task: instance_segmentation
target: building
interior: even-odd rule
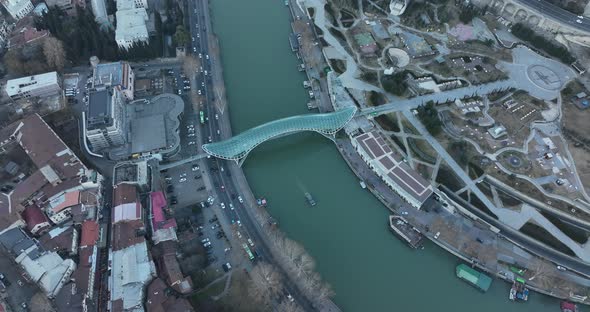
[[[175,219],[169,216],[166,208],[167,202],[163,192],[161,191],[150,193],[150,197],[152,226],[152,239],[155,244],[165,241],[172,240],[177,241],[176,230],[177,225]]]
[[[90,92],[87,112],[84,123],[85,127],[84,132],[94,152],[99,151],[107,147],[112,147],[121,145],[125,143],[126,129],[126,120],[124,112],[122,93],[115,88],[110,89],[104,88]]]
[[[139,9],[141,8],[148,9],[148,5],[147,0],[118,0],[117,3],[117,11],[120,11],[132,9]]]
[[[93,78],[92,80],[93,88],[98,89],[105,87],[110,87],[118,89],[127,100],[133,100],[134,98],[135,75],[131,67],[128,62],[122,62],[118,62],[98,64],[93,71]]]
[[[55,297],[65,283],[67,283],[76,267],[76,264],[70,259],[64,259],[55,252],[50,252],[45,250],[34,240],[29,237],[19,228],[13,228],[0,234],[0,242],[10,253],[14,258],[15,262],[26,272],[32,282],[36,283],[50,299]]]
[[[15,100],[34,97],[45,97],[57,95],[62,92],[61,85],[57,71],[48,73],[7,80],[5,89],[7,94],[11,99]]]
[[[6,216],[16,213],[21,213],[29,206],[36,206],[44,210],[50,219],[57,223],[62,221],[61,217],[55,216],[61,213],[67,216],[68,203],[75,202],[70,198],[75,197],[79,203],[96,206],[99,200],[101,176],[85,167],[76,156],[38,114],[28,116],[5,127],[0,130],[0,154],[11,155],[10,151],[27,157],[12,160],[16,162],[26,162],[30,167],[27,174],[22,174],[12,190],[8,193],[0,192],[0,216]],[[0,231],[8,225],[0,222]]]
[[[351,138],[351,142],[361,157],[380,178],[401,197],[415,208],[420,209],[423,204],[433,193],[432,185],[409,166],[399,154],[395,152],[389,147],[385,138],[377,131],[370,132],[361,134]]]
[[[27,225],[27,229],[31,234],[36,235],[40,235],[47,231],[51,226],[47,217],[40,208],[33,205],[29,206],[23,211],[22,216],[25,221]]]
[[[176,241],[166,241],[156,244],[152,249],[152,251],[156,264],[158,275],[161,278],[172,288],[177,292],[183,294],[189,294],[193,289],[193,285],[190,277],[186,276],[183,276],[180,266],[176,257],[178,246]]]
[[[146,307],[148,312],[164,312],[168,311],[183,312],[192,312],[194,311],[188,300],[181,297],[176,297],[173,292],[169,291],[167,286],[161,278],[156,278],[148,286]]]
[[[77,229],[70,225],[66,225],[68,226],[55,227],[40,237],[39,241],[41,245],[45,250],[55,252],[62,254],[76,255],[78,252],[78,247],[79,233]]]
[[[119,10],[116,13],[117,27],[116,25],[115,38],[116,42],[120,48],[127,49],[133,46],[134,43],[142,42],[147,43],[149,39],[149,32],[147,27],[147,23],[149,19],[147,12],[145,8],[135,8],[131,9]]]
[[[412,33],[406,31],[401,34],[400,37],[406,47],[408,53],[412,58],[416,58],[428,56],[433,55],[436,53],[431,46],[424,38]]]
[[[145,237],[146,231],[142,218],[142,211],[136,188],[132,185],[122,184],[115,186],[112,205],[113,212],[111,242],[109,251],[110,267],[109,285],[111,311],[144,311],[143,303],[146,285],[155,277],[155,265],[150,255]]]
[[[49,31],[41,29],[42,30],[36,30],[34,22],[34,16],[26,16],[17,22],[6,44],[9,49],[39,42],[42,39],[49,36]]]
[[[31,12],[35,8],[30,0],[2,0],[2,4],[10,15],[17,21],[24,17]]]
[[[488,133],[495,139],[497,139],[505,135],[507,135],[507,130],[503,125],[499,124],[496,125],[488,129]]]

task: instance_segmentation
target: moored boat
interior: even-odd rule
[[[306,199],[311,206],[315,206],[316,205],[316,201],[313,198],[309,192],[305,192],[305,194],[304,194]]]
[[[486,292],[489,288],[491,286],[492,280],[489,276],[470,267],[465,264],[461,264],[456,267],[456,276],[461,279],[465,281],[478,289],[484,292]]]

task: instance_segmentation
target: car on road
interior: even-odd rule
[[[217,129],[217,134],[220,135],[220,131],[221,130]]]
[[[197,52],[197,48],[196,47],[193,47],[193,50],[196,53]],[[194,39],[194,38],[193,38]],[[194,40],[193,41],[194,41]]]
[[[253,241],[249,238],[247,241],[248,241],[249,245],[253,247],[254,245]]]
[[[229,204],[230,210],[234,210],[234,207],[232,203]]]
[[[186,181],[188,179],[184,178],[180,178],[182,179],[179,179],[180,184],[181,183]]]
[[[220,189],[223,191],[225,191],[225,186],[223,185],[221,185]],[[230,204],[230,208],[232,206],[231,202]]]
[[[222,203],[220,203],[221,208],[224,209],[225,209],[225,205],[222,201]]]
[[[208,138],[208,142],[211,143],[212,142],[212,138],[210,135]]]
[[[215,114],[215,119],[218,120],[219,118],[218,114]]]
[[[231,250],[231,249],[232,248],[228,247],[224,249],[224,252],[227,252]]]
[[[294,301],[294,299],[291,294],[287,293],[287,299],[292,302]]]
[[[193,165],[191,169],[193,171],[197,171],[201,168],[197,165]]]
[[[186,177],[188,175],[185,173],[181,173],[179,177],[182,178],[182,177]]]
[[[244,202],[241,196],[238,196],[238,200],[241,204],[242,203]]]
[[[200,241],[203,243],[203,244],[210,241],[210,239],[208,238],[206,238]]]
[[[582,20],[581,19],[577,19],[576,22],[580,24],[582,24]]]
[[[209,60],[209,56],[210,55],[206,54],[206,59]]]
[[[210,228],[213,230],[214,230],[219,227],[219,224],[215,224]]]
[[[202,93],[200,89],[198,91],[198,95],[202,95]]]
[[[199,58],[202,58],[202,53],[199,53]]]
[[[190,141],[189,143],[188,141],[188,145],[193,145],[197,143],[194,141]]]
[[[197,136],[194,134],[196,133],[190,133],[186,136],[191,137]]]
[[[556,268],[561,271],[566,271],[568,270],[564,267],[559,265],[558,264]]]
[[[225,272],[229,272],[227,271],[231,270],[232,267],[230,263],[228,262],[224,264],[223,263],[222,267]]]
[[[212,247],[212,246],[211,242],[207,242],[203,244],[204,247],[208,249]]]

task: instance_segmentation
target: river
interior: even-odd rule
[[[317,269],[337,293],[333,300],[345,311],[559,311],[558,301],[533,292],[528,303],[519,304],[508,301],[509,285],[496,279],[488,292],[484,294],[455,277],[454,270],[459,260],[432,244],[427,242],[424,250],[411,250],[387,230],[387,209],[367,191],[363,190],[333,144],[319,135],[307,133],[285,137],[262,145],[250,154],[244,165],[246,175],[256,196],[264,196],[270,201],[269,210],[289,237],[302,243],[317,262]],[[306,76],[296,70],[298,61],[290,49],[288,39],[290,30],[289,13],[282,0],[237,1],[233,0],[212,0],[211,6],[215,32],[219,38],[232,126],[235,133],[277,118],[306,113],[307,94],[301,85]],[[313,209],[306,205],[303,191],[310,191],[318,203]]]

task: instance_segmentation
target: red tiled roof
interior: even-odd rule
[[[123,204],[129,203],[133,203],[138,201],[137,193],[137,189],[134,185],[128,184],[122,183],[124,184],[119,184],[114,187],[113,196],[113,207]]]
[[[80,247],[94,246],[96,243],[99,237],[99,226],[97,222],[95,221],[84,221],[82,224],[81,234],[81,238]]]

